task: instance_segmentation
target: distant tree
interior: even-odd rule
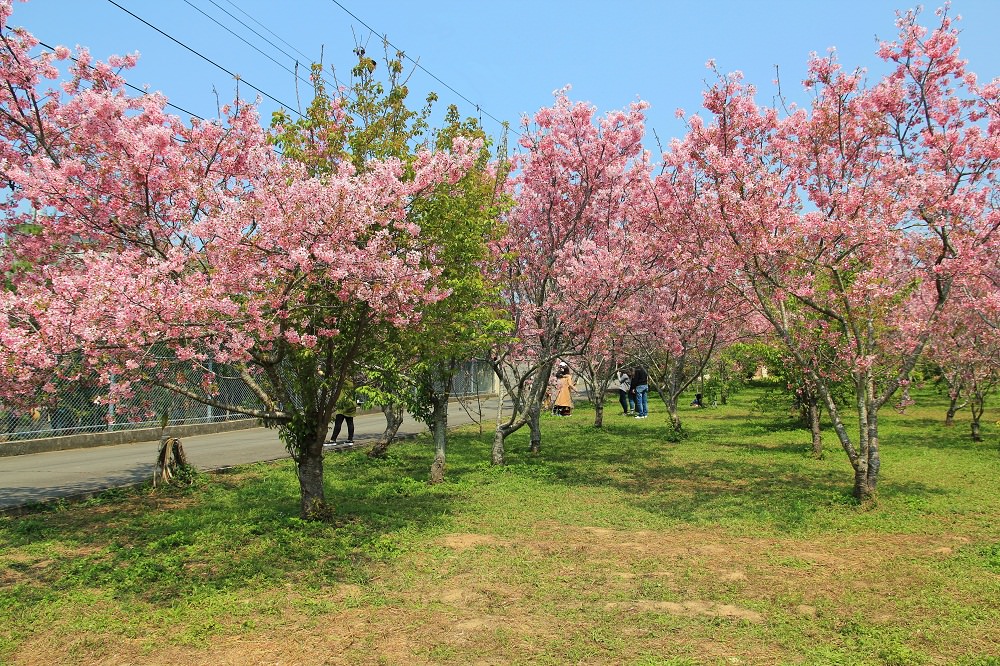
[[[971,419],[971,436],[974,441],[981,441],[981,418],[984,412],[987,398],[1000,384],[1000,335],[982,316],[975,306],[960,295],[950,303],[942,317],[938,331],[929,344],[928,356],[937,366],[948,387],[950,403],[946,418],[946,425],[952,425],[959,399],[964,396],[964,402],[961,406],[969,406]]]
[[[634,357],[641,361],[649,373],[651,389],[656,391],[667,410],[672,434],[679,436],[683,430],[678,407],[681,394],[703,377],[713,358],[732,338],[734,327],[732,303],[727,301],[727,293],[717,285],[713,285],[707,273],[692,266],[674,265],[678,267],[664,275],[631,300],[628,308],[632,315],[626,339]]]

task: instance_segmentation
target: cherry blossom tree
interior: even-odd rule
[[[734,315],[738,313],[725,291],[713,284],[713,276],[701,267],[691,265],[680,268],[676,262],[673,270],[662,277],[631,301],[627,343],[634,357],[642,362],[649,373],[651,388],[657,392],[668,412],[671,432],[679,437],[683,429],[678,408],[680,395],[703,376],[710,362],[721,349],[734,339]]]
[[[880,467],[878,412],[905,385],[936,324],[958,276],[968,271],[994,214],[990,194],[995,172],[997,135],[985,127],[998,98],[996,85],[979,86],[958,55],[957,33],[945,11],[934,31],[918,26],[914,12],[899,16],[900,39],[880,46],[879,55],[893,66],[891,73],[869,88],[862,72],[844,73],[832,57],[812,59],[806,87],[815,93],[813,104],[784,116],[754,103],[754,88],[744,86],[739,75],[724,77],[705,94],[705,106],[715,119],[709,124],[691,117],[689,136],[673,149],[673,166],[685,186],[698,190],[704,222],[715,244],[702,246],[713,269],[724,275],[730,288],[768,320],[779,339],[822,396],[838,438],[855,471],[854,495],[864,501],[874,495]],[[851,380],[859,425],[857,438],[850,437],[829,385],[843,377]],[[834,350],[831,358],[821,358],[821,350]]]
[[[946,425],[952,425],[955,413],[960,407],[969,406],[971,418],[971,436],[974,441],[981,441],[981,418],[985,410],[986,399],[1000,384],[1000,335],[971,303],[961,295],[951,301],[943,314],[937,333],[929,343],[929,359],[937,364],[947,381],[951,401],[947,415]],[[956,404],[960,398],[965,400],[961,406]]]
[[[599,328],[592,337],[582,353],[574,359],[570,369],[572,374],[582,380],[594,407],[594,428],[603,428],[605,405],[610,386],[615,379],[616,371],[627,368],[630,361],[624,354],[623,333],[625,326],[614,316],[603,320]]]
[[[505,171],[490,159],[487,136],[475,119],[461,119],[456,106],[448,107],[443,128],[430,132],[427,120],[435,97],[430,94],[420,112],[408,108],[409,91],[401,52],[391,56],[387,50],[382,68],[359,47],[349,86],[339,99],[329,97],[319,64],[313,67],[314,99],[305,117],[293,120],[286,111],[275,115],[275,141],[314,173],[327,173],[342,160],[349,160],[361,174],[387,157],[397,159],[408,168],[427,147],[446,154],[455,147],[476,146],[475,160],[458,182],[444,182],[409,204],[405,223],[420,229],[415,247],[420,253],[421,266],[435,270],[434,283],[446,296],[421,308],[420,319],[405,327],[380,327],[366,344],[370,358],[361,368],[369,379],[362,392],[383,408],[387,421],[386,431],[369,455],[383,457],[402,417],[402,407],[429,426],[436,442],[435,460],[431,470],[432,483],[443,480],[447,432],[448,405],[453,375],[461,362],[481,354],[495,335],[507,331],[493,306],[495,287],[484,278],[484,263],[490,258],[487,242],[499,237],[498,213]]]
[[[60,91],[43,85],[60,77],[55,61],[70,58],[67,48],[30,57],[38,42],[27,32],[7,27],[11,5],[0,1],[2,85],[0,101],[0,172],[10,191],[3,205],[1,261],[7,280],[0,296],[0,389],[8,402],[23,398],[31,385],[53,391],[55,379],[92,375],[111,385],[111,401],[132,396],[139,382],[151,382],[194,400],[257,418],[278,429],[296,464],[303,518],[322,518],[330,514],[323,488],[323,441],[341,386],[376,329],[407,326],[420,318],[420,308],[447,295],[435,281],[436,270],[423,265],[419,227],[408,219],[408,210],[439,186],[460,179],[472,160],[473,148],[459,140],[451,153],[421,151],[408,166],[393,158],[371,160],[362,174],[344,159],[313,176],[297,161],[280,158],[269,144],[254,107],[239,101],[224,108],[222,121],[184,121],[166,113],[162,95],[129,96],[116,69],[133,64],[135,56],[94,63],[86,51],[78,52]],[[256,397],[256,404],[229,404],[219,397],[211,361],[233,367]]]
[[[527,153],[516,162],[512,189],[516,205],[507,217],[507,233],[495,246],[501,262],[495,278],[503,291],[503,303],[515,328],[513,339],[493,349],[493,366],[515,408],[495,429],[492,459],[496,465],[504,462],[504,439],[525,425],[531,426],[531,450],[538,451],[542,440],[538,418],[552,367],[558,357],[568,358],[584,352],[599,322],[610,317],[622,295],[636,288],[645,260],[640,241],[649,184],[648,164],[641,145],[645,103],[636,102],[625,110],[612,112],[597,120],[594,106],[570,101],[565,90],[557,92],[555,104],[536,113],[533,126],[525,119],[520,143]]]
[[[715,243],[711,235],[713,228],[703,225],[703,193],[690,178],[691,172],[677,166],[676,141],[673,152],[666,152],[661,170],[653,179],[648,240],[655,251],[650,254],[645,287],[630,298],[623,309],[628,313],[627,344],[635,358],[642,361],[650,375],[651,388],[657,392],[668,411],[672,436],[681,437],[681,422],[678,410],[679,396],[696,381],[702,386],[707,368],[720,351],[742,337],[752,337],[765,331],[761,318],[726,288],[725,274],[715,270],[706,257]]]

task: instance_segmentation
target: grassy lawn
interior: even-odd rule
[[[782,407],[783,401],[758,387],[740,394],[727,406],[683,413],[689,437],[678,444],[666,441],[664,406],[653,403],[649,420],[626,419],[611,405],[602,430],[592,428],[593,411],[582,406],[569,418],[545,417],[542,455],[528,454],[526,428],[508,440],[509,465],[495,469],[488,464],[491,433],[468,429],[451,438],[445,485],[425,484],[434,452],[429,438],[400,443],[387,461],[371,461],[360,451],[330,455],[326,467],[328,497],[337,507],[336,525],[300,522],[297,485],[289,462],[248,466],[227,474],[200,475],[191,488],[123,491],[18,517],[0,517],[0,664],[633,664],[639,665],[726,664],[1000,664],[1000,449],[995,418],[984,424],[985,443],[970,442],[967,419],[944,429],[944,402],[928,393],[903,415],[883,412],[881,481],[877,508],[861,509],[849,497],[853,471],[830,432],[824,459],[809,456],[809,436]]]

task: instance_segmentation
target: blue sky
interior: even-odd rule
[[[390,0],[115,0],[117,4],[290,106],[297,104],[294,58],[304,64],[321,56],[342,75],[348,75],[357,41],[378,59],[382,34],[458,94],[418,69],[409,81],[414,101],[432,91],[439,93],[438,120],[449,102],[457,104],[464,115],[477,115],[476,104],[483,110],[484,128],[495,135],[501,128],[489,116],[517,124],[522,116],[552,103],[552,92],[570,83],[572,98],[591,102],[602,112],[623,107],[639,97],[651,103],[647,124],[665,141],[684,132],[674,110],[697,111],[706,80],[712,78],[704,63],[713,58],[722,71],[741,70],[758,88],[761,101],[771,100],[777,64],[785,94],[798,97],[809,52],[836,47],[843,65],[879,71],[875,38],[893,39],[895,10],[913,7],[898,0],[705,0],[680,2],[673,0],[507,0],[499,3],[476,0]],[[96,57],[140,51],[140,64],[126,76],[131,83],[164,92],[173,103],[203,117],[216,117],[216,90],[223,103],[232,99],[236,88],[232,77],[105,0],[31,0],[26,5],[16,1],[11,24],[24,26],[50,45],[87,46]],[[982,80],[1000,76],[1000,48],[995,34],[1000,22],[1000,0],[953,0],[951,13],[962,15],[962,53]],[[265,120],[278,104],[265,98],[261,105]],[[250,46],[207,17],[206,13],[254,45]],[[924,23],[933,23],[933,3],[924,10]],[[269,44],[233,17],[273,42]],[[258,93],[242,86],[244,96]]]

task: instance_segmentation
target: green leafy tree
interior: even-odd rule
[[[418,221],[429,244],[425,257],[441,268],[440,285],[450,295],[426,308],[420,327],[409,331],[415,340],[418,395],[430,407],[429,416],[435,442],[435,456],[430,473],[430,482],[443,481],[447,438],[447,410],[454,374],[460,363],[481,355],[501,336],[508,334],[510,328],[503,311],[495,306],[499,296],[497,286],[486,278],[489,273],[486,264],[492,257],[488,246],[502,235],[503,228],[499,222],[502,211],[507,204],[502,185],[508,169],[505,161],[491,162],[488,137],[475,118],[461,119],[457,107],[449,106],[443,127],[435,133],[435,149],[446,150],[458,139],[481,143],[477,162],[457,184],[447,187],[421,203],[417,210]]]
[[[507,329],[494,306],[494,289],[483,276],[483,263],[489,259],[488,244],[499,234],[498,211],[503,202],[500,184],[507,174],[502,164],[491,163],[488,138],[475,119],[462,119],[454,105],[448,109],[442,129],[430,133],[428,121],[436,96],[430,93],[418,112],[407,107],[410,92],[401,52],[385,55],[382,79],[379,65],[359,47],[346,94],[337,100],[329,96],[320,65],[313,66],[314,98],[305,118],[293,120],[285,112],[274,115],[275,140],[287,155],[303,161],[319,173],[347,160],[361,173],[372,160],[396,159],[409,170],[420,148],[448,152],[461,140],[463,146],[479,145],[474,166],[456,183],[442,184],[412,204],[400,226],[420,228],[413,250],[420,253],[422,268],[435,272],[433,286],[448,296],[422,310],[420,323],[403,329],[375,326],[353,359],[368,380],[359,390],[369,403],[381,407],[387,418],[386,431],[369,454],[384,456],[401,422],[404,409],[433,428],[437,445],[432,481],[443,477],[448,402],[452,375],[459,362],[474,357],[496,336]]]

